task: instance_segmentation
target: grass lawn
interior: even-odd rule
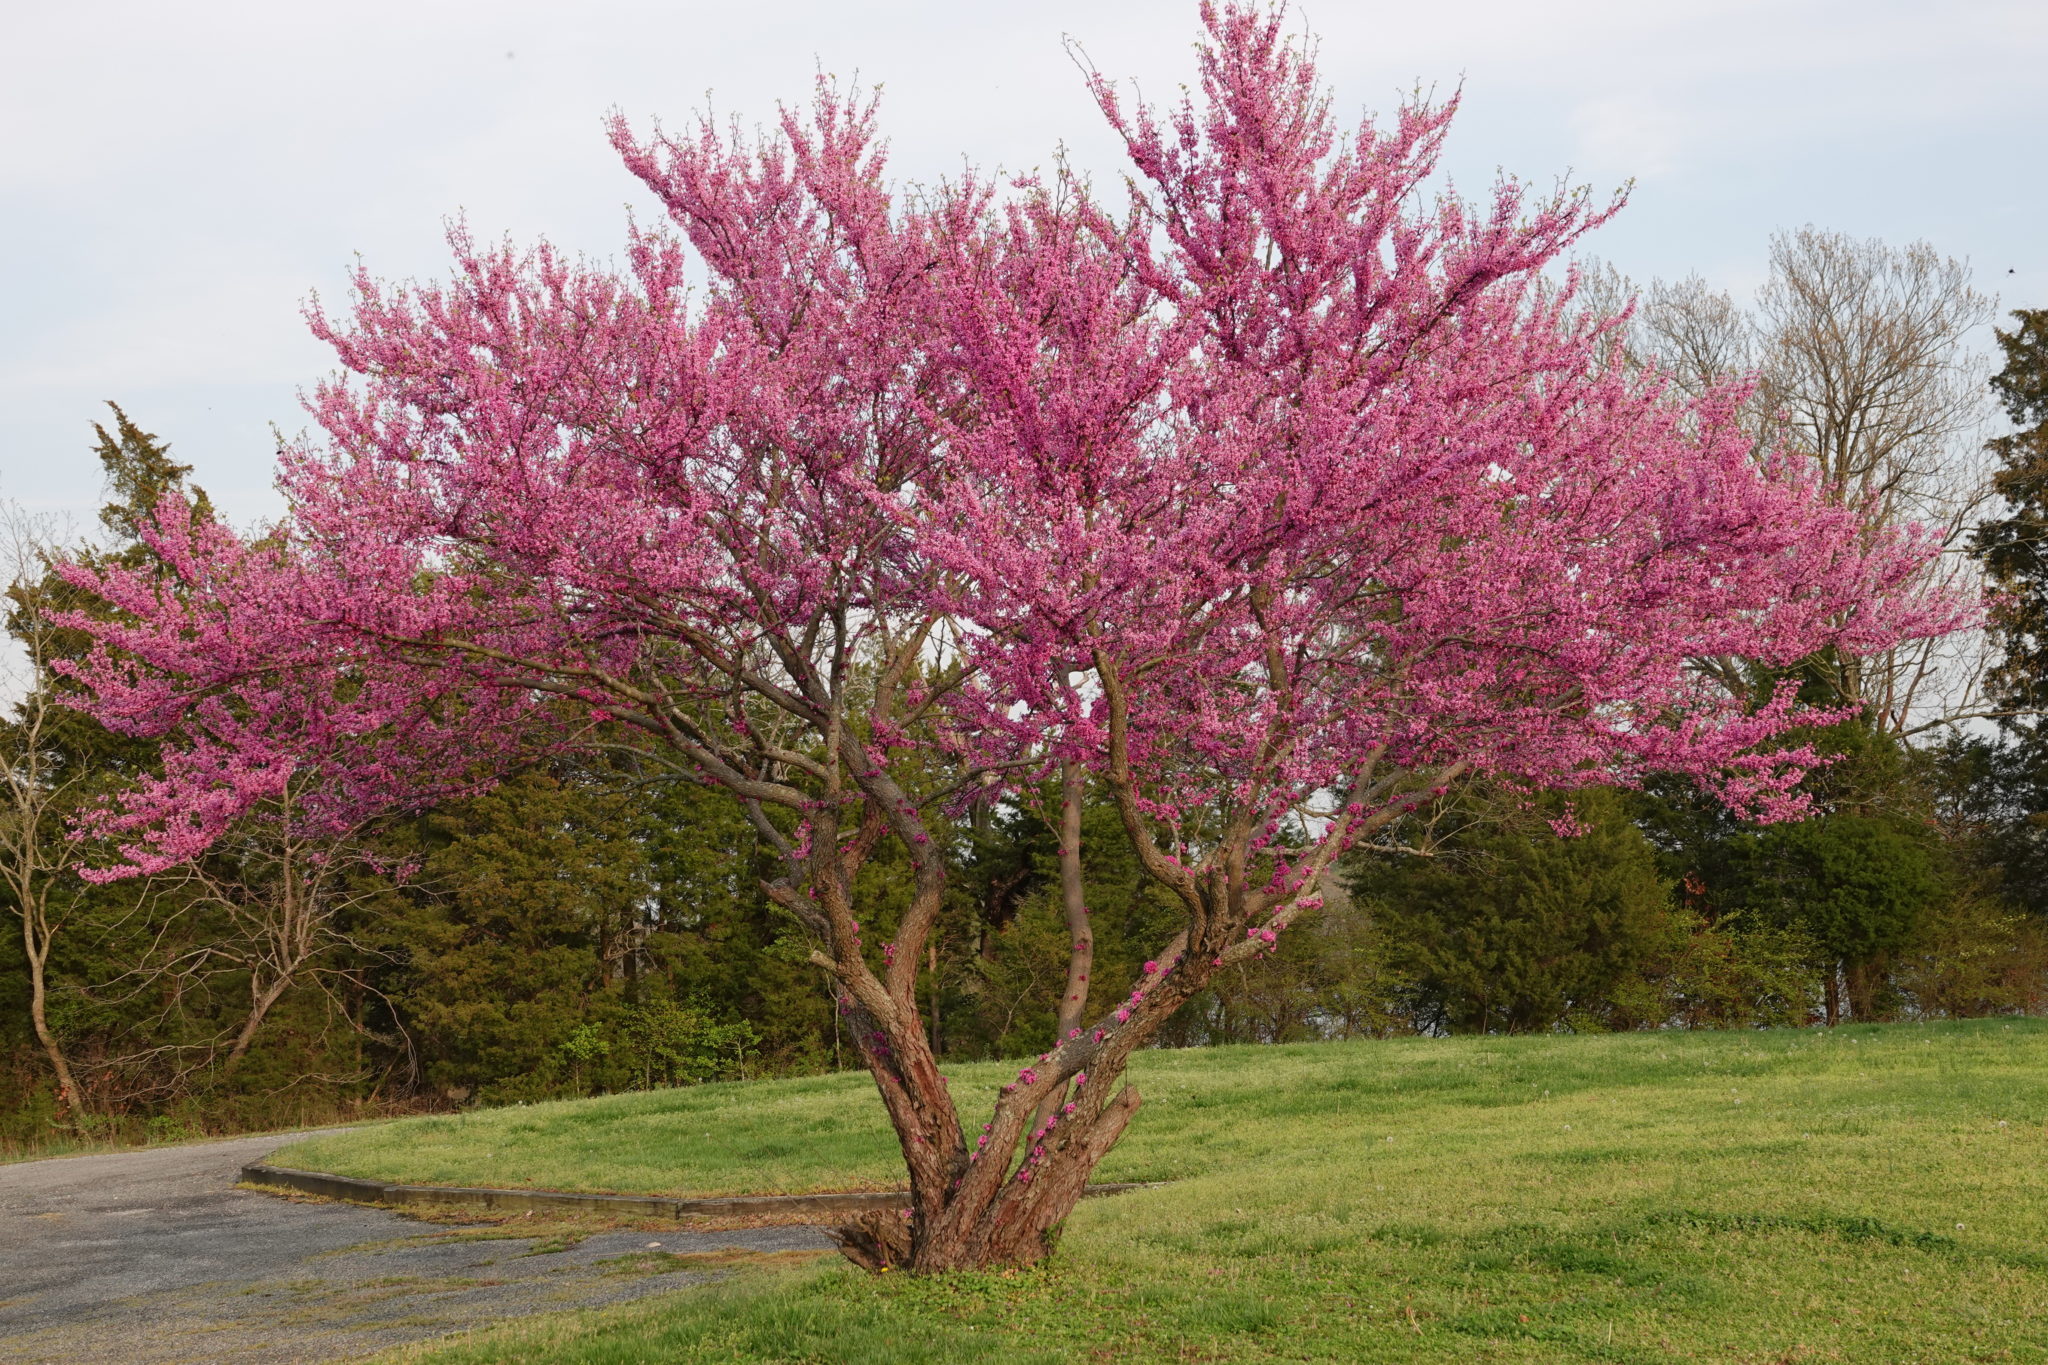
[[[1401,1041],[1144,1053],[1132,1070],[1147,1102],[1102,1179],[1177,1179],[1175,1186],[1083,1204],[1048,1269],[924,1280],[862,1276],[828,1258],[805,1270],[741,1273],[723,1285],[600,1313],[536,1319],[392,1359],[461,1362],[1389,1361],[2048,1362],[2048,1022],[1990,1021],[1801,1031]],[[273,1158],[283,1164],[412,1181],[695,1193],[870,1187],[895,1183],[886,1125],[862,1076],[690,1089],[393,1123],[298,1145]],[[969,1116],[1013,1067],[961,1067],[953,1080]]]

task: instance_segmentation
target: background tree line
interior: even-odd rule
[[[1378,847],[1352,856],[1345,885],[1313,922],[1188,1004],[1164,1036],[1178,1045],[1426,1032],[1755,1026],[2039,1011],[2048,995],[2048,746],[2039,717],[2048,693],[2048,310],[2018,311],[1990,387],[2013,431],[1981,443],[1985,374],[1966,344],[1993,311],[1962,265],[1919,245],[1900,250],[1808,229],[1774,241],[1771,279],[1749,307],[1694,280],[1636,288],[1598,268],[1580,282],[1595,302],[1640,293],[1628,354],[1668,382],[1701,392],[1728,376],[1754,372],[1753,430],[1784,423],[1871,524],[1922,521],[1951,549],[1938,572],[1986,576],[2000,591],[1989,631],[1876,659],[1816,658],[1776,671],[1739,658],[1698,660],[1724,687],[1760,700],[1783,684],[1847,717],[1812,737],[1836,761],[1808,780],[1815,813],[1805,822],[1751,828],[1677,787],[1549,799],[1485,789],[1418,811]],[[470,1102],[508,1102],[854,1064],[826,990],[793,925],[759,890],[757,835],[728,806],[631,759],[544,762],[493,792],[314,841],[295,833],[287,798],[195,864],[155,878],[99,883],[78,875],[95,851],[73,826],[105,793],[151,772],[154,751],[65,709],[62,661],[84,648],[60,613],[99,610],[45,567],[57,549],[150,565],[141,531],[156,500],[191,472],[118,408],[95,433],[109,497],[95,538],[11,512],[5,530],[15,678],[1,739],[0,882],[16,928],[0,941],[0,1145],[28,1148],[61,1136],[169,1136]],[[1061,897],[1056,781],[1041,805],[976,804],[958,819],[950,852],[959,875],[919,991],[943,1056],[1028,1054],[1049,1041],[1072,936]],[[1082,811],[1083,888],[1099,977],[1127,981],[1175,913],[1132,860],[1113,811],[1090,800]],[[880,856],[862,874],[884,907],[907,898],[907,872]]]

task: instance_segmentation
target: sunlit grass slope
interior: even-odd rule
[[[439,1362],[1127,1360],[1142,1361],[2048,1361],[2048,1024],[1995,1022],[1786,1032],[1406,1041],[1146,1054],[1134,1070],[1147,1102],[1103,1178],[1176,1179],[1174,1186],[1083,1204],[1049,1270],[926,1281],[858,1276],[831,1263],[795,1276],[748,1278],[605,1314],[532,1323],[427,1356]],[[879,1109],[856,1076],[677,1091],[394,1124],[300,1146],[276,1159],[324,1169],[426,1181],[693,1192],[786,1190],[890,1184],[894,1173]],[[1011,1068],[959,1067],[955,1086],[968,1112]]]

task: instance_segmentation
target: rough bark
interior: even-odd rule
[[[1062,798],[1058,856],[1063,910],[1068,931],[1070,947],[1066,981],[1057,1014],[1053,1040],[1055,1046],[1078,1033],[1086,1016],[1090,977],[1093,970],[1093,933],[1085,898],[1081,848],[1083,807],[1086,795],[1086,771],[1080,764],[1069,761],[1062,769]],[[1064,1086],[1046,1099],[1034,1117],[1034,1127],[1041,1126],[1066,1099]]]
[[[23,938],[30,980],[30,1014],[32,1026],[38,1041],[50,1063],[57,1086],[56,1100],[60,1115],[68,1116],[76,1112],[82,1099],[61,1043],[48,1023],[46,1005],[47,998],[46,965],[49,948],[49,935],[36,933],[38,920],[46,922],[44,915],[25,908],[23,912]]]
[[[232,1075],[245,1058],[270,1010],[284,994],[292,982],[290,977],[284,977],[271,982],[266,986],[260,986],[252,978],[251,989],[251,1008],[238,1030],[222,1065],[222,1076]]]
[[[55,704],[49,689],[51,663],[56,656],[57,629],[50,618],[51,604],[40,584],[53,547],[65,537],[54,524],[37,520],[12,505],[0,510],[0,574],[12,611],[8,629],[21,653],[17,660],[0,659],[0,689],[20,697],[11,717],[0,729],[0,880],[20,920],[28,984],[30,1023],[56,1082],[59,1113],[69,1117],[83,1100],[60,1040],[48,1021],[48,961],[65,913],[52,914],[51,888],[72,872],[76,847],[64,828],[76,775],[67,775],[53,760],[51,735]]]
[[[969,1152],[954,1121],[952,1100],[931,1056],[914,1001],[892,994],[878,1009],[850,997],[842,1000],[898,1133],[911,1177],[911,1208],[902,1214],[856,1218],[834,1233],[847,1259],[870,1270],[903,1269],[919,1273],[1034,1263],[1048,1255],[1095,1167],[1118,1140],[1139,1105],[1139,1093],[1121,1082],[1130,1057],[1220,971],[1268,954],[1281,931],[1320,901],[1315,892],[1340,849],[1392,819],[1400,807],[1388,797],[1395,786],[1425,790],[1459,776],[1463,765],[1376,777],[1378,750],[1363,757],[1354,805],[1337,815],[1287,891],[1256,883],[1250,851],[1257,826],[1241,816],[1227,821],[1217,847],[1204,862],[1191,868],[1162,850],[1140,805],[1129,761],[1126,694],[1117,668],[1099,659],[1108,720],[1109,762],[1101,777],[1146,871],[1179,898],[1187,914],[1184,929],[1147,964],[1130,995],[1090,1024],[1065,1028],[1051,1048],[1001,1090],[990,1121]],[[834,904],[852,880],[842,872],[821,902],[832,916],[851,915]],[[1078,800],[1063,812],[1063,842],[1078,850],[1077,832]],[[890,971],[892,987],[901,985],[905,938],[899,934]],[[860,985],[858,969],[841,962],[842,982]],[[1286,739],[1276,733],[1269,758],[1282,752]]]

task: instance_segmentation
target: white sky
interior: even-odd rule
[[[38,507],[87,511],[99,500],[89,427],[109,397],[163,436],[235,519],[272,513],[270,424],[302,426],[295,393],[330,366],[297,311],[315,288],[335,300],[355,254],[389,277],[440,273],[444,219],[461,212],[480,235],[538,236],[601,257],[617,250],[625,205],[652,208],[604,143],[599,121],[609,107],[679,123],[707,98],[752,120],[807,94],[814,67],[883,84],[896,173],[923,179],[975,162],[1026,170],[1064,140],[1078,165],[1112,177],[1122,168],[1060,40],[1072,33],[1099,67],[1165,99],[1191,74],[1193,0],[992,4],[971,0],[759,0],[755,3],[363,0],[344,5],[4,0],[0,21],[0,494]],[[1604,191],[1635,178],[1633,204],[1590,247],[1639,279],[1689,273],[1744,291],[1761,278],[1770,232],[1806,223],[1967,256],[2005,307],[2048,305],[2048,158],[2041,149],[2048,66],[2048,4],[2038,0],[1451,0],[1431,5],[1315,0],[1295,16],[1322,37],[1322,65],[1343,110],[1389,109],[1416,84],[1466,91],[1448,162],[1466,192],[1480,192],[1500,166],[1542,186],[1567,173]]]

